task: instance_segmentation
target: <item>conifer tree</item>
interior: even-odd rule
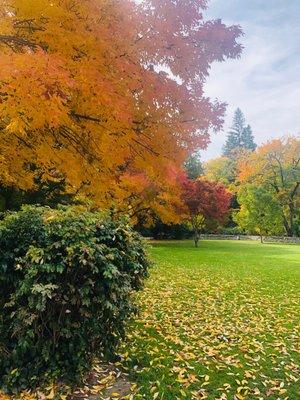
[[[250,125],[246,125],[245,117],[239,107],[235,112],[232,126],[228,134],[227,140],[223,149],[223,155],[231,158],[235,158],[236,154],[239,150],[244,149],[252,151],[255,150],[256,146]]]
[[[255,142],[254,143],[254,138],[252,130],[249,124],[244,129],[242,139],[242,147],[251,151],[253,151],[255,150],[257,146]]]

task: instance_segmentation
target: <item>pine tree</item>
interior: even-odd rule
[[[223,156],[234,158],[236,154],[240,149],[245,149],[253,151],[256,147],[250,125],[246,125],[245,117],[239,107],[235,112],[232,126],[228,134],[227,140],[225,145],[223,149]]]
[[[257,146],[255,142],[254,141],[254,137],[250,125],[247,125],[244,129],[242,139],[242,144],[241,142],[242,147],[251,151],[253,151],[255,150]]]
[[[241,110],[238,108],[235,112],[232,126],[228,134],[227,140],[225,145],[223,149],[223,155],[229,157],[233,155],[234,150],[241,147],[241,141],[243,133],[245,126],[245,119],[243,114]]]

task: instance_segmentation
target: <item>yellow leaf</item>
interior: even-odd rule
[[[53,387],[50,392],[46,397],[46,399],[50,400],[54,399],[55,395],[55,393]]]

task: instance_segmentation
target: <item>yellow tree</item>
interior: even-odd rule
[[[101,207],[116,204],[136,209],[145,205],[140,203],[141,188],[146,195],[144,201],[156,210],[169,209],[170,200],[178,202],[178,184],[166,171],[178,170],[188,154],[197,148],[204,148],[209,140],[208,131],[221,127],[224,104],[212,102],[203,96],[203,85],[212,62],[240,56],[241,48],[236,41],[241,32],[238,26],[227,27],[220,21],[204,21],[202,16],[207,2],[148,0],[138,3],[128,0],[0,0],[0,184],[12,185],[25,189],[33,187],[36,173],[44,179],[65,179],[69,190],[92,197]]]
[[[228,187],[230,187],[235,183],[237,173],[236,168],[236,161],[224,156],[207,161],[204,165],[204,170],[205,176],[208,180],[222,183]]]
[[[273,140],[260,147],[253,153],[241,159],[239,165],[240,171],[239,178],[242,184],[247,183],[262,185],[268,189],[274,196],[281,208],[284,226],[287,235],[296,235],[296,220],[300,210],[300,137],[289,136],[288,137]]]

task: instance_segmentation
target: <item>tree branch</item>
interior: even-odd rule
[[[0,43],[2,43],[10,47],[15,50],[21,49],[25,47],[27,47],[35,51],[39,48],[45,49],[46,48],[41,45],[36,43],[19,36],[9,35],[1,35],[0,33]]]
[[[69,114],[71,115],[69,116],[76,118],[78,120],[82,119],[99,123],[106,122],[104,121],[99,118],[86,115],[80,114],[73,112]]]

